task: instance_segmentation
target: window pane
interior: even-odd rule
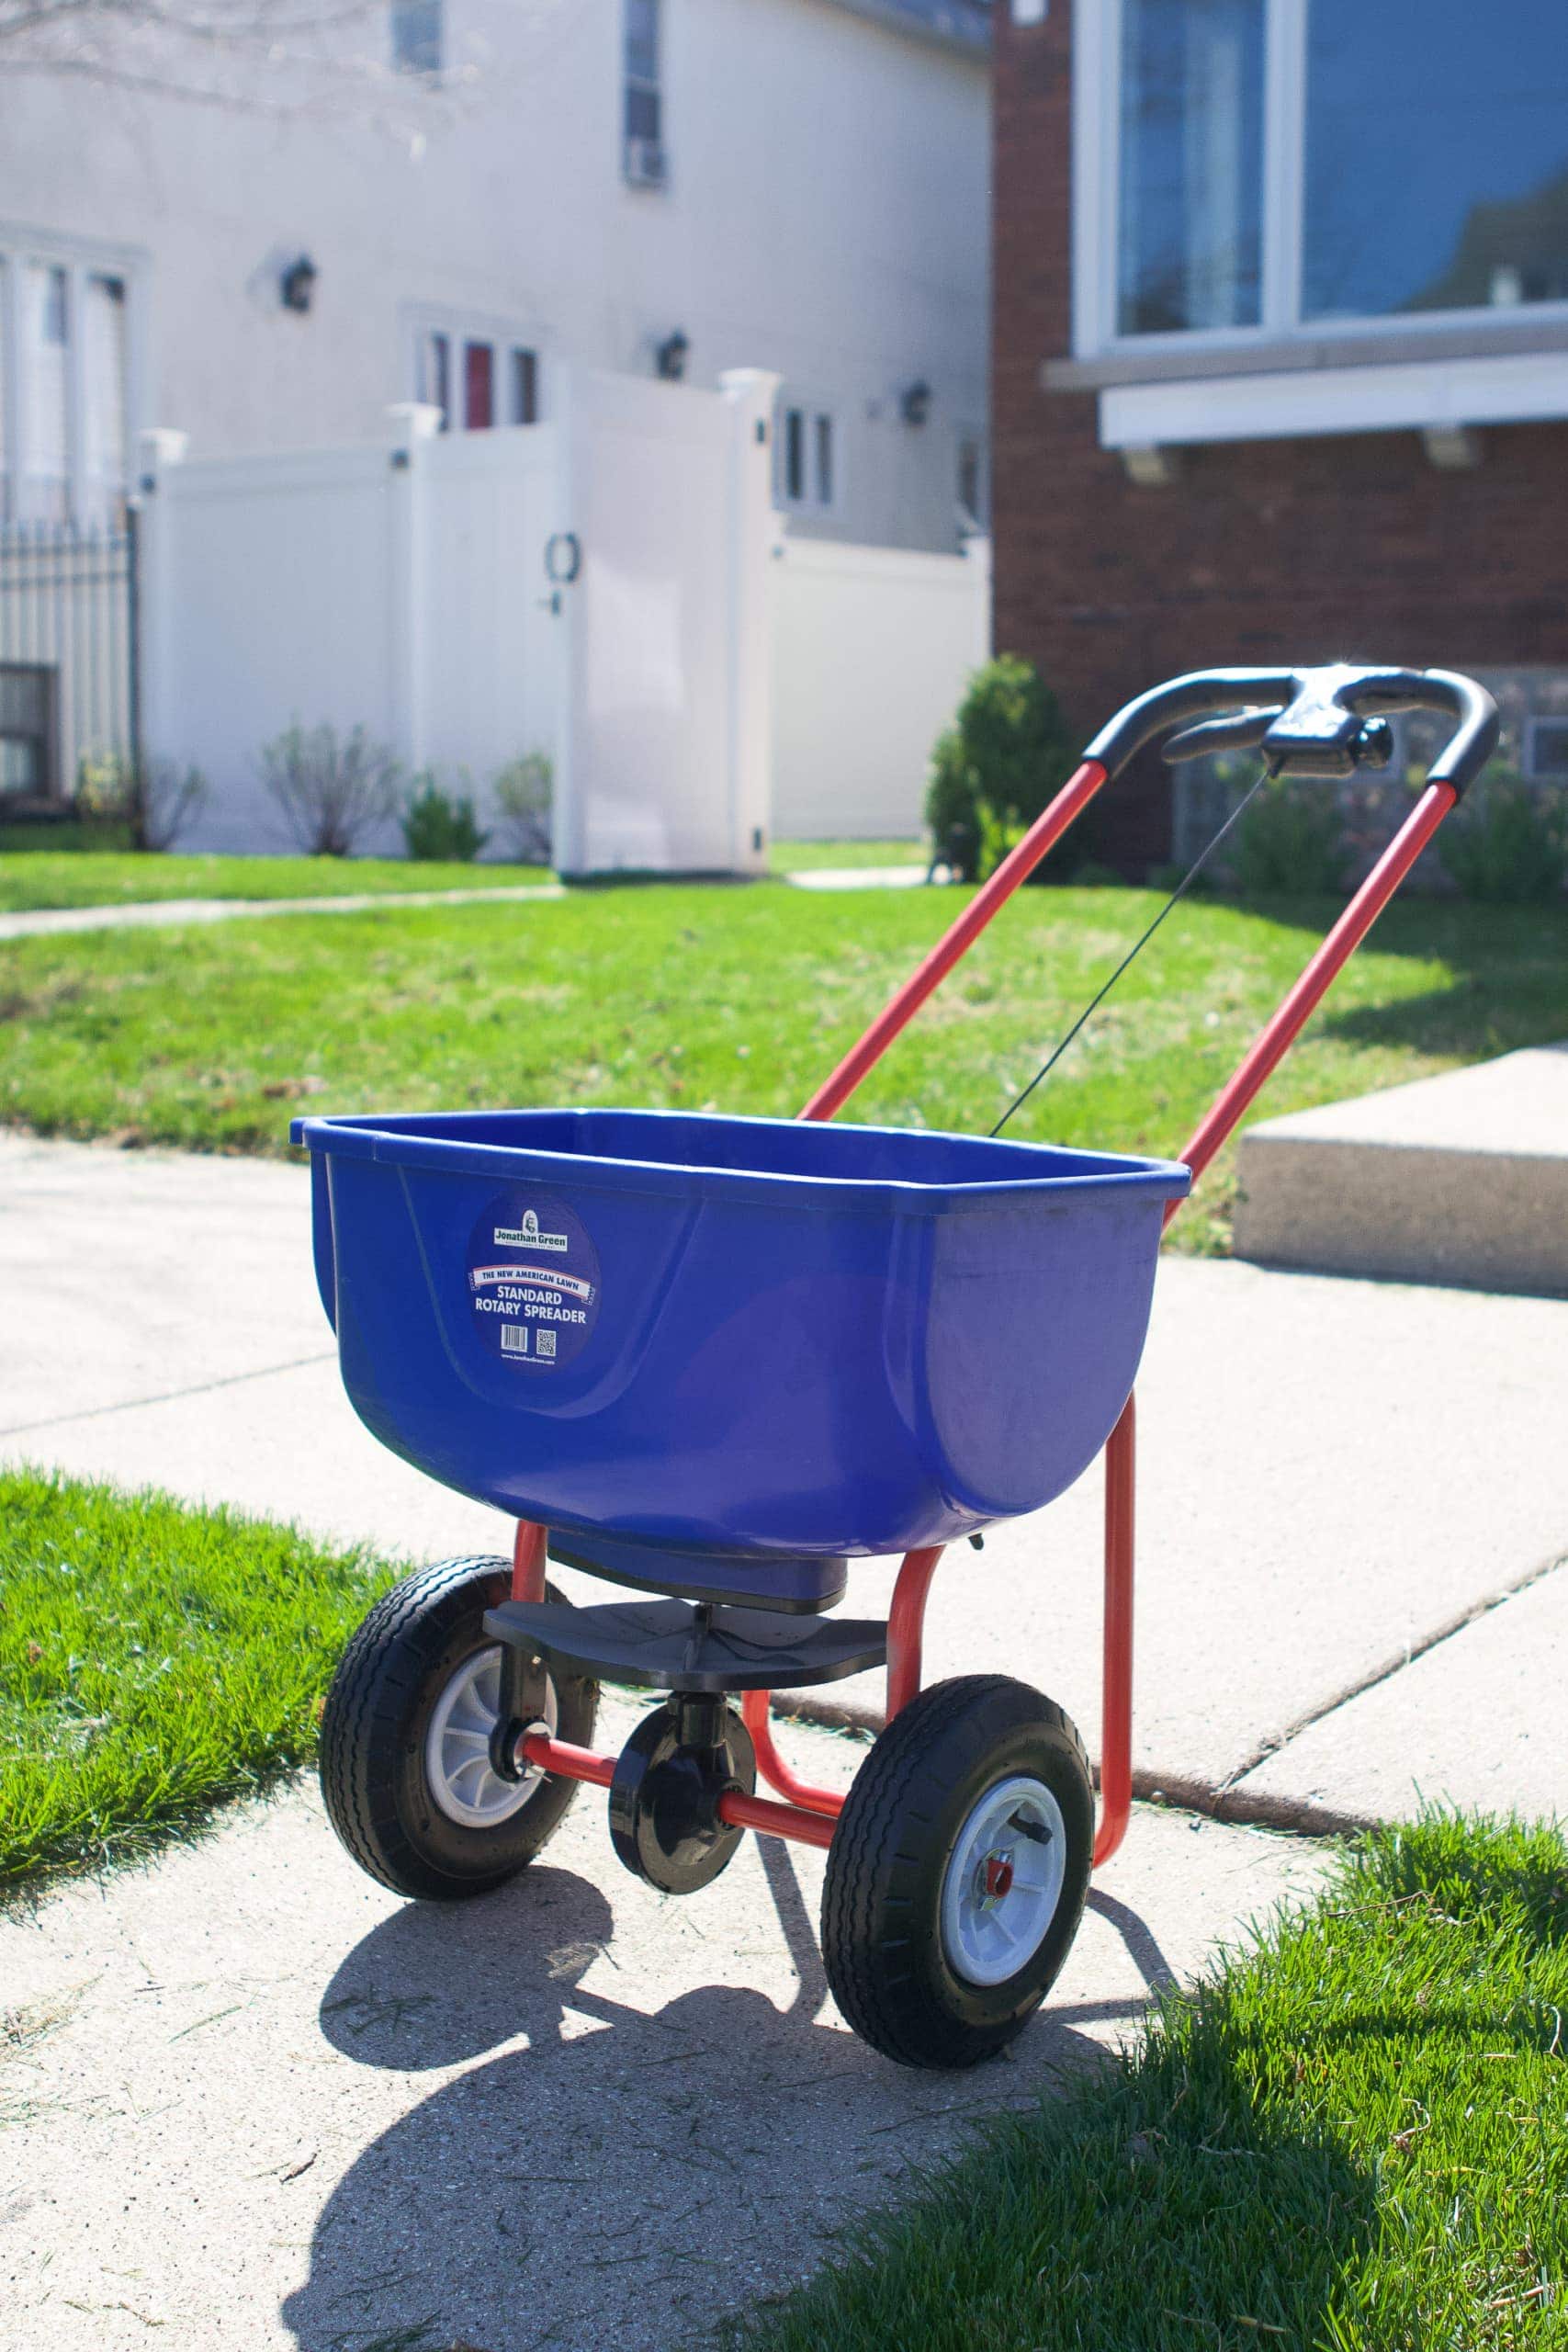
[[[1306,316],[1373,315],[1568,299],[1568,8],[1559,0],[1312,0],[1309,27],[1303,305]]]
[[[513,347],[512,354],[512,397],[511,422],[515,424],[528,424],[538,421],[537,367],[536,354],[530,349]]]
[[[126,399],[126,295],[123,281],[114,277],[93,275],[86,279],[83,322],[85,404],[84,447],[87,475],[100,493],[119,492],[127,486],[129,469]]]
[[[1117,324],[1123,334],[1257,324],[1260,315],[1263,0],[1126,0],[1122,57]]]
[[[660,130],[660,105],[658,91],[628,83],[626,92],[626,137],[658,143]]]
[[[25,391],[25,469],[31,481],[28,503],[36,512],[63,514],[66,509],[68,475],[67,370],[68,287],[65,269],[52,266],[32,264],[24,272],[23,291],[22,359]]]
[[[816,419],[816,494],[818,502],[824,506],[831,505],[834,493],[833,456],[833,424],[830,414],[818,413]]]
[[[486,342],[468,342],[465,346],[465,422],[468,429],[486,429],[493,424],[493,347]]]
[[[437,407],[441,413],[441,430],[445,432],[450,428],[450,347],[448,335],[439,332],[429,332],[421,336],[417,397],[422,402]]]
[[[443,0],[392,0],[390,21],[393,64],[400,71],[438,74],[443,63]]]
[[[658,0],[626,0],[625,17],[625,65],[627,78],[649,83],[657,83],[659,73],[659,30]]]
[[[785,411],[784,449],[784,490],[785,498],[793,503],[800,503],[805,497],[805,413],[797,407]]]

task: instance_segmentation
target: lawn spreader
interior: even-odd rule
[[[539,1854],[583,1781],[607,1790],[611,1839],[621,1860],[659,1890],[687,1893],[716,1877],[749,1828],[826,1849],[821,1945],[829,1984],[848,2023],[890,2059],[929,2067],[970,2064],[1016,2036],[1055,1981],[1077,1928],[1091,1870],[1117,1852],[1130,1812],[1135,1374],[1144,1346],[1161,1233],[1496,743],[1495,707],[1477,685],[1450,673],[1343,668],[1201,672],[1133,701],[1089,746],[1077,772],[795,1121],[594,1108],[304,1118],[292,1130],[311,1154],[315,1270],[354,1408],[383,1444],[436,1479],[518,1521],[512,1558],[457,1558],[410,1576],[375,1606],[343,1657],[323,1713],[321,1772],[328,1812],[347,1849],[378,1880],[409,1897],[463,1897],[500,1887]],[[962,1135],[827,1124],[1003,903],[1100,791],[1146,746],[1176,760],[1255,747],[1265,774],[1331,781],[1388,757],[1387,714],[1418,709],[1456,722],[1408,816],[1172,1162]],[[1099,1823],[1085,1747],[1061,1707],[1021,1681],[989,1674],[921,1684],[922,1612],[943,1548],[1059,1496],[1105,1453],[1103,1691]],[[843,1797],[798,1777],[773,1743],[771,1696],[886,1666],[886,1724]],[[591,1745],[603,1681],[664,1691],[615,1757]],[[837,1617],[853,1560],[902,1554],[887,1621]],[[571,1606],[545,1580],[551,1557],[622,1589],[603,1605]]]

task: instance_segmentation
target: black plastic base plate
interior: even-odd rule
[[[682,1600],[664,1600],[578,1608],[551,1603],[502,1602],[487,1613],[483,1627],[491,1638],[532,1651],[592,1679],[680,1691],[771,1690],[827,1682],[886,1663],[887,1626],[881,1621],[812,1619],[749,1608],[698,1609]]]
[[[550,1558],[623,1586],[731,1606],[759,1608],[779,1613],[814,1614],[836,1606],[847,1591],[847,1557],[766,1553],[690,1553],[632,1537],[551,1529],[547,1539]]]

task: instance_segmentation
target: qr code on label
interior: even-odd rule
[[[553,1359],[556,1354],[556,1346],[557,1335],[553,1330],[540,1329],[536,1334],[536,1352],[539,1357]]]
[[[502,1351],[525,1355],[528,1352],[528,1329],[526,1326],[504,1320],[500,1326]],[[541,1334],[541,1339],[547,1336],[551,1343],[548,1352],[553,1353],[554,1334]],[[539,1352],[547,1352],[542,1347]]]

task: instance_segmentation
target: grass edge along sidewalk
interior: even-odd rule
[[[0,1470],[0,1897],[62,1871],[134,1859],[201,1819],[220,1800],[258,1792],[315,1754],[319,1707],[344,1643],[394,1573],[363,1552],[323,1547],[298,1531],[220,1508],[194,1509],[153,1489],[138,1494],[19,1467]]]
[[[1376,1831],[1349,1851],[1310,1908],[1280,1917],[1190,1992],[1169,1994],[1139,2040],[1025,2114],[987,2125],[977,2145],[917,2181],[900,2206],[846,2233],[841,2253],[816,2278],[728,2331],[733,2352],[1498,2352],[1568,2345],[1568,1842],[1558,1829],[1432,1813],[1416,1825]]]
[[[511,863],[417,861],[397,858],[133,852],[75,844],[52,849],[41,844],[22,846],[0,825],[0,912],[22,912],[154,903],[170,900],[308,899],[541,886],[554,879],[548,867]],[[782,842],[773,845],[770,863],[775,875],[817,869],[926,865],[930,845],[919,840]]]

